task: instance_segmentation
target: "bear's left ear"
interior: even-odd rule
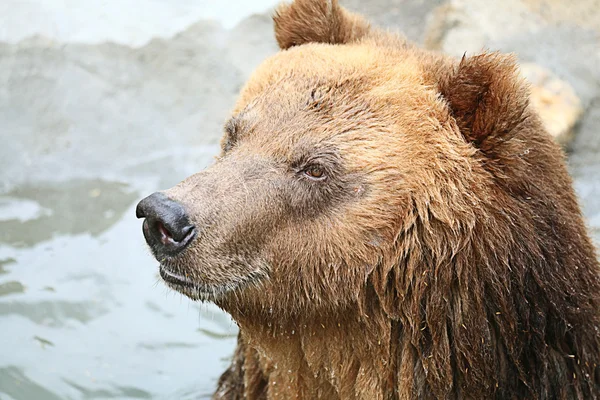
[[[311,42],[338,44],[343,44],[358,40],[369,32],[370,28],[369,24],[360,16],[350,13],[340,6],[337,0],[296,0],[291,4],[282,4],[276,11],[274,18],[276,39],[281,49],[287,49],[291,47]]]
[[[463,57],[454,70],[439,77],[438,87],[441,94],[447,102],[451,112],[456,121],[459,128],[464,137],[485,153],[491,150],[498,144],[506,141],[518,131],[518,126],[528,119],[530,115],[528,108],[528,87],[524,79],[519,76],[517,64],[514,56],[497,53],[488,53],[470,57]]]

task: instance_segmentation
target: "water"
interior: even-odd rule
[[[166,288],[158,276],[158,265],[146,247],[135,212],[136,202],[154,191],[167,188],[211,163],[217,151],[224,121],[243,82],[258,62],[276,50],[271,25],[268,15],[253,17],[231,31],[214,22],[198,22],[173,39],[163,26],[181,30],[204,17],[218,19],[224,26],[231,26],[245,14],[262,10],[275,2],[261,1],[248,6],[243,0],[230,16],[213,2],[203,2],[192,14],[187,11],[193,2],[180,2],[164,15],[149,9],[167,7],[168,2],[153,1],[146,11],[152,18],[139,23],[131,12],[128,26],[141,29],[143,34],[133,37],[117,29],[117,43],[100,43],[115,38],[111,27],[123,21],[127,6],[111,16],[94,21],[94,9],[67,7],[62,1],[46,0],[38,10],[56,24],[75,17],[79,26],[66,24],[53,34],[28,17],[26,4],[0,5],[0,17],[12,22],[0,26],[0,72],[0,400],[108,399],[205,399],[214,391],[218,377],[228,367],[237,337],[237,326],[217,307],[193,302]],[[26,35],[22,31],[44,34],[54,40],[39,37],[16,43]],[[123,2],[103,2],[109,9]],[[139,9],[139,1],[122,3]]]
[[[157,264],[145,247],[138,222],[134,217],[134,206],[141,193],[125,183],[95,179],[72,181],[50,185],[19,188],[0,198],[0,324],[2,331],[0,350],[0,399],[175,398],[201,398],[212,392],[217,375],[226,368],[235,340],[237,329],[228,316],[210,306],[193,303],[164,287],[157,276]]]

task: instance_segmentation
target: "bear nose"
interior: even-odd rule
[[[139,202],[136,208],[136,214],[137,218],[145,218],[143,225],[143,232],[145,239],[157,258],[166,255],[173,256],[180,252],[192,241],[195,236],[195,228],[190,222],[187,214],[184,208],[180,203],[170,199],[162,193],[156,192],[145,198]]]

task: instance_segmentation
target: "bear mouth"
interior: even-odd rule
[[[212,285],[196,282],[186,276],[181,275],[172,271],[169,267],[161,263],[159,267],[159,272],[161,277],[168,287],[183,294],[193,300],[198,301],[204,301],[217,302],[231,292],[238,291],[243,289],[251,284],[255,284],[259,281],[262,274],[252,274],[242,279],[218,285]]]
[[[187,288],[195,288],[197,285],[189,279],[181,275],[175,273],[169,270],[163,265],[161,264],[159,268],[160,275],[163,280],[168,284],[180,287]]]
[[[168,287],[187,296],[193,300],[200,301],[215,301],[222,297],[226,293],[231,290],[224,286],[209,285],[196,282],[187,277],[174,272],[164,265],[160,263],[159,272],[161,277]]]

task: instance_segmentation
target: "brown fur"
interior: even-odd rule
[[[240,326],[239,344],[231,367],[221,378],[215,399],[600,399],[600,286],[598,262],[583,223],[561,150],[554,144],[529,106],[526,89],[512,57],[493,53],[456,60],[415,48],[397,36],[371,28],[365,20],[342,9],[336,1],[300,0],[278,9],[274,32],[283,51],[260,66],[242,91],[223,140],[223,151],[216,164],[165,193],[184,204],[200,232],[190,247],[180,256],[160,260],[163,267],[188,278],[195,287],[171,286],[195,299],[212,301],[231,314]],[[309,177],[305,172],[317,164],[324,173],[322,180]]]

